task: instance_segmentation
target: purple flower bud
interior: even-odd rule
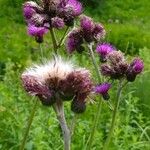
[[[85,100],[87,96],[86,94],[79,94],[75,96],[71,104],[71,110],[75,113],[83,113],[86,109],[86,104]]]
[[[66,5],[65,8],[72,8],[73,12],[73,15],[76,16],[80,15],[82,12],[82,4],[77,0],[68,0]]]
[[[140,74],[143,70],[144,66],[143,61],[139,58],[135,58],[132,62],[128,68],[127,73],[126,71],[126,76],[128,81],[133,82],[138,74]]]
[[[104,38],[104,37],[106,33],[106,32],[103,26],[101,25],[103,24],[95,24],[95,26],[93,30],[93,35],[95,40],[98,41],[102,38]]]
[[[33,15],[33,14],[37,13],[41,13],[42,12],[42,8],[36,3],[32,1],[27,1],[29,2],[25,2],[23,5],[23,10],[24,16],[28,21]]]
[[[65,25],[63,19],[62,19],[58,17],[55,17],[51,19],[52,28],[53,27],[58,29],[62,29],[64,26]]]
[[[102,43],[104,44],[98,44],[96,48],[96,52],[100,55],[101,61],[104,62],[106,61],[106,56],[112,51],[116,49],[111,45],[106,43]]]
[[[77,0],[69,0],[65,1],[61,1],[60,4],[59,3],[57,10],[58,8],[58,12],[57,12],[59,17],[64,19],[65,24],[68,26],[73,26],[74,22],[74,18],[77,16],[79,16],[82,12],[82,4]]]
[[[66,45],[68,52],[71,53],[73,52],[80,47],[83,42],[82,33],[82,31],[78,29],[74,29],[74,30],[70,32],[67,38]]]
[[[102,75],[106,76],[111,77],[113,73],[113,71],[110,65],[106,64],[102,64],[104,65],[101,65],[101,71]]]
[[[144,66],[143,61],[139,58],[135,58],[131,64],[131,65],[133,68],[134,73],[137,74],[141,73],[143,70]]]
[[[96,92],[94,93],[101,94],[103,96],[104,100],[108,100],[109,98],[108,92],[111,87],[111,84],[110,84],[106,82],[107,83],[103,83],[101,84],[96,86],[94,90]]]
[[[92,32],[94,27],[94,23],[92,19],[91,18],[86,16],[82,16],[80,20],[80,24],[81,28],[84,32]]]
[[[23,10],[24,16],[26,19],[30,19],[35,12],[36,11],[32,8],[28,6],[24,6]]]
[[[43,40],[43,35],[48,32],[48,31],[49,30],[44,27],[37,27],[33,25],[29,25],[28,28],[28,34],[35,37],[37,41],[37,42],[41,43]]]

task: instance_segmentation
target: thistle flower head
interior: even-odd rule
[[[107,55],[114,50],[116,49],[111,45],[106,43],[101,43],[103,44],[98,44],[96,48],[96,51],[100,56],[102,62],[105,62],[106,60]]]
[[[64,20],[63,19],[58,17],[55,17],[51,19],[52,28],[53,27],[59,29],[63,28],[65,24],[64,25]]]
[[[94,93],[101,94],[105,100],[108,100],[109,98],[108,92],[111,87],[111,84],[110,84],[106,82],[107,83],[103,83],[101,84],[96,86],[94,90],[96,92]]]
[[[43,40],[43,35],[49,31],[44,27],[37,27],[34,25],[29,25],[28,28],[28,34],[35,37],[37,42],[41,43]]]
[[[108,52],[106,59],[107,59],[107,63],[101,66],[101,70],[102,74],[109,77],[113,79],[119,79],[124,77],[126,72],[128,68],[128,64],[125,59],[123,53],[119,51],[113,51],[109,53]]]
[[[69,10],[73,12],[73,16],[77,16],[81,14],[82,12],[82,4],[77,0],[67,0],[66,2],[62,1],[60,4],[61,7],[60,8],[65,10]]]
[[[42,9],[37,3],[32,1],[27,1],[29,2],[25,2],[23,5],[23,13],[26,20],[29,20],[34,14],[38,13],[42,13]]]
[[[125,60],[124,55],[121,51],[112,51],[107,55],[107,59],[112,65],[116,65],[116,64]]]
[[[91,80],[89,71],[85,69],[77,69],[73,66],[71,62],[65,62],[60,58],[54,58],[56,59],[44,65],[37,66],[37,65],[33,67],[26,70],[22,75],[23,86],[28,93],[32,95],[38,96],[44,105],[50,105],[56,102],[56,97],[63,100],[72,100],[75,96],[76,97],[77,104],[80,100],[80,104],[84,104],[85,106],[85,99],[89,94],[90,94],[92,87],[92,82]],[[77,97],[80,97],[84,98],[84,99],[81,99]]]
[[[74,23],[74,18],[78,16],[82,13],[82,4],[77,0],[68,0],[66,1],[60,1],[60,2],[57,9],[58,11],[57,13],[59,17],[63,18],[66,25],[68,26],[72,26]]]
[[[126,71],[126,76],[128,81],[133,82],[138,74],[140,74],[143,70],[144,66],[143,61],[139,58],[135,58],[131,63],[128,68],[127,73]]]
[[[70,53],[74,52],[74,51],[79,49],[80,48],[82,43],[83,43],[82,35],[82,31],[79,29],[76,29],[72,30],[69,34],[67,38],[66,45],[68,52]]]
[[[139,58],[135,58],[131,64],[131,65],[133,68],[134,73],[137,74],[141,73],[143,70],[144,66],[143,61]]]
[[[100,24],[96,23],[94,28],[93,31],[93,36],[96,41],[99,41],[100,39],[105,37],[106,32],[102,24]]]
[[[81,16],[80,20],[80,24],[81,28],[84,32],[92,32],[94,27],[94,23],[92,19],[90,17],[86,16],[82,15],[84,16]]]

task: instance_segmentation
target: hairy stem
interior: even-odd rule
[[[29,119],[27,127],[25,131],[25,132],[21,145],[19,150],[24,150],[24,149],[26,142],[29,132],[31,125],[32,124],[35,113],[36,112],[37,100],[35,100],[35,103],[30,116]]]
[[[53,107],[56,113],[58,121],[59,121],[62,131],[63,135],[64,145],[64,150],[70,150],[71,137],[69,127],[68,129],[67,123],[65,118],[64,109],[63,103],[60,99],[59,102],[57,99],[57,103],[53,105]]]
[[[108,147],[113,133],[116,119],[118,109],[119,105],[120,99],[122,88],[122,82],[120,79],[119,83],[116,97],[116,100],[113,113],[112,118],[112,120],[110,130],[108,134],[107,138],[104,145],[103,150],[108,150]]]
[[[94,117],[92,131],[91,129],[91,134],[90,136],[87,144],[89,143],[88,147],[86,148],[89,150],[91,149],[94,137],[95,132],[97,127],[101,112],[102,103],[102,99],[100,98],[98,102],[97,110]],[[99,70],[97,63],[96,63],[94,54],[92,46],[93,46],[92,43],[88,45],[88,47],[90,55],[93,65],[95,69],[98,80],[101,84],[102,81],[102,78],[100,73]]]

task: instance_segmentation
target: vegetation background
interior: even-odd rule
[[[142,57],[145,64],[145,68],[143,74],[137,78],[136,82],[128,85],[123,94],[117,121],[117,126],[115,130],[113,140],[111,141],[110,150],[150,150],[150,92],[150,12],[150,4],[149,0],[98,0],[80,0],[83,2],[86,14],[103,23],[107,31],[106,41],[112,43],[120,50],[125,52],[130,59],[132,55],[136,55]],[[0,150],[17,150],[23,137],[24,130],[28,120],[28,117],[33,107],[34,103],[31,97],[26,94],[21,85],[20,76],[23,70],[35,62],[36,64],[39,60],[40,53],[39,46],[34,40],[26,34],[26,28],[22,13],[22,6],[23,0],[0,0]],[[39,104],[26,145],[26,150],[61,150],[63,149],[59,125],[52,109],[42,106],[39,102]],[[72,150],[85,150],[85,146],[91,129],[93,117],[96,110],[96,104],[89,104],[85,113],[78,117],[72,143]],[[93,150],[100,150],[106,137],[109,127],[111,119],[111,111],[104,102],[102,111],[94,141]],[[86,56],[76,54],[73,58],[75,62],[81,65],[86,66],[90,69],[93,69],[91,61],[87,61]],[[47,58],[51,58],[51,54],[52,46],[50,42],[50,37],[48,34],[42,46],[45,52],[44,56]],[[67,102],[66,107],[67,120],[70,120],[73,114],[69,110],[70,105]],[[115,97],[115,87],[111,92],[111,100],[113,101]],[[61,53],[65,56],[65,50],[62,49]]]

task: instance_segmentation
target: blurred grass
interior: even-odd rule
[[[126,52],[126,54],[136,54],[143,58],[145,65],[145,70],[143,75],[139,76],[137,80],[134,84],[130,84],[126,89],[126,94],[124,91],[124,95],[117,121],[118,128],[115,131],[115,135],[111,144],[111,150],[130,150],[128,149],[137,150],[142,149],[149,150],[149,144],[145,136],[141,137],[142,133],[138,126],[134,122],[138,122],[143,129],[150,127],[150,123],[149,116],[150,112],[149,91],[150,84],[149,80],[150,74],[149,72],[150,68],[150,63],[149,59],[150,53],[150,16],[149,12],[150,4],[148,0],[126,0],[122,1],[118,0],[114,1],[110,0],[90,0],[92,1],[83,0],[88,4],[86,13],[91,16],[94,15],[95,20],[103,22],[106,28],[108,33],[106,40],[111,43],[121,50]],[[27,119],[34,103],[31,97],[26,94],[21,85],[20,76],[23,70],[34,62],[39,62],[40,53],[39,46],[34,40],[26,34],[26,26],[23,20],[22,13],[22,4],[23,0],[1,0],[0,3],[0,92],[0,117],[1,121],[0,126],[0,149],[5,150],[17,150],[23,135],[24,127],[27,123]],[[52,110],[39,104],[39,107],[36,113],[32,127],[32,129],[27,142],[26,149],[29,150],[35,149],[40,150],[42,149],[47,150],[62,149],[62,142],[61,138],[62,136],[59,132],[60,128],[55,118],[55,115]],[[89,134],[92,124],[94,112],[96,111],[96,104],[92,105],[88,105],[86,112],[78,119],[72,146],[74,150],[80,149],[83,150],[89,136]],[[106,137],[110,121],[111,112],[105,102],[103,104],[103,109],[102,113],[96,134],[93,147],[93,150],[100,149],[103,143],[102,142]],[[91,61],[85,55],[75,54],[72,59],[80,66],[85,66],[94,72]],[[49,59],[53,56],[51,54],[52,46],[50,42],[50,36],[46,35],[45,42],[42,46],[45,52],[45,57]],[[66,102],[66,109],[67,119],[71,119],[73,114],[70,111],[70,104]],[[115,97],[114,88],[111,92],[112,99]],[[65,57],[65,52],[63,48],[61,54]],[[150,129],[145,130],[150,134]]]

